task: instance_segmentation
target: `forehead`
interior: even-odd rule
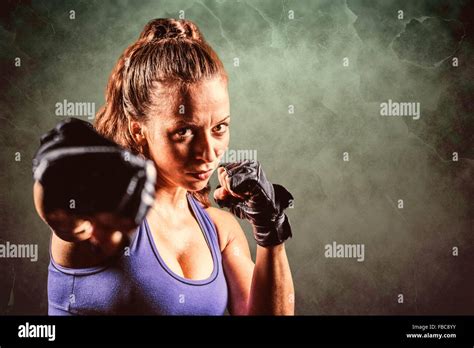
[[[206,123],[210,120],[227,116],[230,110],[227,83],[219,78],[202,81],[192,84],[181,90],[170,91],[162,96],[159,109],[160,119],[168,126],[184,121],[196,123]],[[164,97],[168,102],[163,102]]]

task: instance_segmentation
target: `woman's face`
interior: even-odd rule
[[[196,191],[205,188],[211,175],[218,165],[229,144],[229,135],[230,109],[227,83],[219,78],[200,82],[189,87],[188,92],[169,98],[172,102],[162,103],[156,112],[152,109],[146,127],[146,134],[150,155],[157,167],[160,182],[165,185],[182,187],[189,191]]]

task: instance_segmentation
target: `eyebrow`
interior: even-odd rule
[[[173,127],[181,126],[183,125],[198,126],[198,124],[191,121],[187,121],[182,119],[180,120],[173,121],[172,126]],[[222,119],[214,124],[215,125],[219,124],[230,118],[230,115],[228,115]]]

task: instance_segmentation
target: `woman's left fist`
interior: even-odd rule
[[[221,207],[227,207],[236,216],[242,219],[246,219],[253,225],[254,234],[257,244],[265,247],[280,244],[292,236],[291,227],[284,211],[293,201],[293,196],[281,185],[273,184],[267,180],[259,162],[251,160],[246,160],[241,162],[221,165],[218,169],[218,178],[221,185],[214,191],[214,198],[217,204]]]

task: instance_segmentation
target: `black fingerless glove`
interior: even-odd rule
[[[246,198],[240,199],[230,195],[224,200],[215,200],[220,207],[227,207],[233,214],[242,219],[247,219],[254,227],[254,236],[258,245],[265,247],[277,245],[282,243],[292,236],[291,227],[287,216],[283,212],[293,202],[293,196],[283,186],[271,183],[267,180],[259,162],[246,160],[242,162],[223,165],[230,179],[230,189],[234,192]]]
[[[136,225],[140,224],[154,200],[156,173],[153,163],[133,154],[98,134],[90,123],[74,118],[68,118],[60,123],[53,129],[41,137],[40,146],[33,159],[33,177],[42,184],[44,192],[43,200],[45,213],[51,212],[58,209],[81,216],[91,216],[95,214],[105,212],[129,219]]]

